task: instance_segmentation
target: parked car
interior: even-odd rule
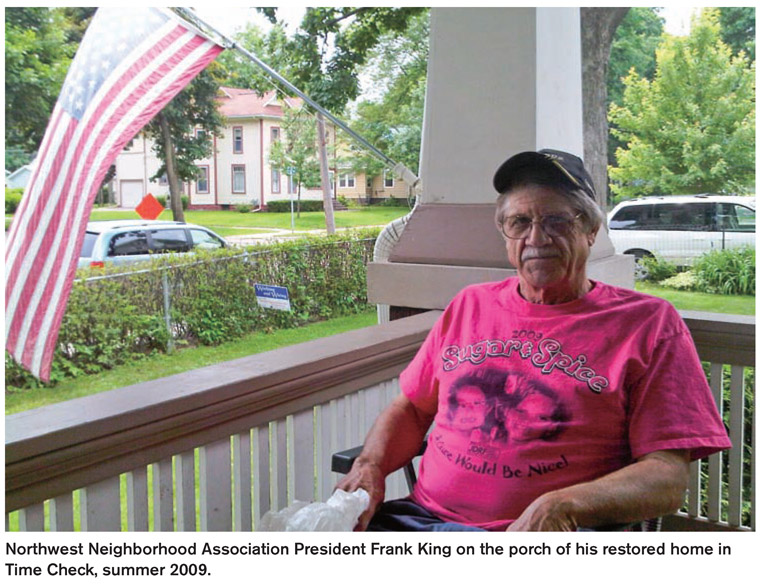
[[[698,195],[660,196],[645,197],[621,202],[608,214],[608,225],[610,238],[617,252],[632,255],[638,260],[648,256],[657,256],[679,265],[689,265],[702,254],[710,251],[755,244],[755,198],[744,196],[727,196],[707,194]]]
[[[117,220],[113,221],[92,221],[88,223],[78,265],[78,267],[92,266],[101,268],[106,263],[119,265],[149,260],[154,255],[189,252],[195,249],[214,249],[227,247],[228,243],[223,238],[207,228],[182,222],[135,220]]]

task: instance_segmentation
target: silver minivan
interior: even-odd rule
[[[634,255],[638,259],[648,256],[656,256],[680,265],[689,265],[698,257],[707,252],[746,245],[755,246],[755,198],[746,196],[730,196],[702,194],[694,195],[645,197],[621,202],[608,214],[608,225],[610,238],[617,252]]]
[[[207,228],[182,222],[137,220],[115,220],[113,221],[92,221],[88,223],[79,260],[78,267],[101,267],[107,264],[123,265],[149,260],[152,256],[173,253],[183,253],[190,252],[194,249],[214,249],[228,247],[227,241]]]

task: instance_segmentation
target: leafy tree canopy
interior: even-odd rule
[[[301,185],[312,187],[320,185],[320,173],[319,162],[317,158],[317,144],[316,128],[313,116],[307,110],[284,107],[284,116],[280,123],[282,132],[281,139],[272,145],[269,156],[270,164],[275,168],[288,175],[296,183],[300,200]]]
[[[645,195],[714,192],[720,193],[743,192],[754,185],[755,159],[755,72],[746,55],[733,56],[730,48],[721,41],[718,11],[706,9],[694,22],[688,37],[666,37],[656,53],[656,75],[651,82],[633,70],[626,78],[622,105],[611,105],[612,132],[627,146],[617,149],[618,165],[610,169],[613,191],[619,198]]]
[[[208,66],[165,106],[161,112],[168,122],[175,153],[175,165],[178,177],[182,182],[196,179],[198,169],[195,162],[211,155],[214,136],[220,135],[224,122],[218,110],[216,100],[219,87],[219,77],[223,72],[215,62]],[[160,127],[160,121],[157,116],[144,129],[147,135],[154,139],[154,149],[162,164],[152,179],[157,179],[167,172],[165,146]]]
[[[360,101],[357,107],[353,123],[354,128],[395,161],[401,162],[413,171],[417,170],[420,150],[427,69],[429,32],[429,16],[427,11],[411,17],[406,34],[402,36],[388,32],[380,38],[377,46],[371,53],[363,74],[381,91],[377,98]],[[356,153],[357,161],[375,175],[382,170],[383,164],[362,153]]]
[[[6,168],[14,169],[30,160],[41,142],[50,116],[78,43],[71,41],[68,35],[74,24],[62,10],[38,7],[5,8],[5,124]]]
[[[290,61],[284,71],[284,76],[326,109],[334,113],[341,113],[348,103],[359,96],[360,87],[357,75],[358,68],[365,64],[371,50],[377,45],[384,34],[391,33],[402,34],[406,29],[410,18],[427,9],[418,7],[402,8],[378,7],[348,8],[339,7],[306,8],[301,25],[287,45]],[[276,9],[263,9],[274,25],[276,21]]]
[[[755,8],[751,7],[723,7],[719,9],[719,18],[721,26],[721,36],[723,41],[730,46],[735,54],[744,51],[751,61],[755,62]]]

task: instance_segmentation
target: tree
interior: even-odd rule
[[[30,161],[41,143],[46,127],[78,43],[71,43],[67,39],[69,24],[61,10],[37,7],[5,8],[5,124],[6,168],[14,169]]]
[[[721,38],[732,49],[733,53],[737,54],[741,51],[745,52],[751,62],[755,62],[755,8],[751,7],[723,7],[719,9],[719,20],[721,27]]]
[[[743,192],[755,183],[755,100],[754,68],[744,54],[734,57],[729,47],[721,41],[717,10],[705,9],[694,22],[689,37],[666,37],[656,54],[656,74],[652,82],[633,72],[626,76],[623,106],[612,105],[610,110],[613,132],[627,145],[617,151],[618,167],[611,167],[612,189],[620,197],[632,197],[641,195],[714,192],[718,193]]]
[[[195,162],[210,155],[213,147],[213,137],[220,135],[223,124],[216,99],[219,88],[217,76],[221,73],[219,67],[213,62],[181,91],[144,129],[147,135],[154,139],[154,151],[163,163],[152,179],[156,179],[166,173],[170,191],[170,202],[174,220],[184,221],[180,182],[193,180],[197,177],[198,169]]]
[[[629,9],[625,8],[581,8],[582,50],[582,81],[583,103],[584,153],[585,165],[589,171],[596,189],[598,202],[602,207],[607,203],[607,158],[608,122],[606,117],[607,105],[607,71],[611,45],[615,31]]]
[[[337,115],[341,114],[348,103],[358,97],[360,88],[357,74],[358,68],[364,65],[371,49],[376,46],[384,33],[389,31],[400,33],[406,30],[410,18],[425,8],[400,8],[374,7],[350,8],[327,7],[323,8],[307,8],[299,29],[287,45],[290,62],[283,75],[324,108]],[[327,155],[325,142],[318,139],[324,190],[329,184],[327,173]],[[326,224],[329,233],[334,225],[331,199],[326,197],[325,204]],[[260,9],[272,22],[276,24],[276,9]]]
[[[624,86],[623,79],[632,68],[642,77],[652,80],[655,74],[656,63],[655,55],[664,30],[664,21],[655,8],[632,7],[617,28],[611,47],[607,81],[608,103],[605,110],[606,116],[611,103],[622,105]],[[615,154],[617,149],[624,146],[613,133],[608,132],[608,165],[616,165]]]
[[[364,100],[358,104],[352,127],[393,160],[400,162],[413,171],[417,170],[420,153],[430,31],[428,10],[411,17],[405,34],[387,33],[382,36],[370,55],[367,66],[362,70],[362,76],[371,79],[374,87],[383,89],[381,96],[370,100]],[[354,159],[356,167],[374,175],[383,170],[383,164],[376,158],[359,148],[354,148]]]
[[[288,63],[287,40],[286,33],[282,25],[278,23],[265,35],[258,26],[249,23],[245,29],[234,36],[234,40],[238,45],[256,56],[276,71],[285,71]],[[261,95],[273,88],[276,84],[260,67],[236,51],[225,51],[215,60],[222,67],[221,81],[222,85],[238,88],[255,90]]]
[[[312,114],[303,109],[288,108],[284,106],[284,114],[281,125],[283,135],[281,139],[272,145],[269,156],[270,165],[287,174],[297,187],[297,217],[300,217],[301,189],[302,185],[313,186],[318,185],[320,180],[320,170],[317,158],[317,142],[316,129]]]

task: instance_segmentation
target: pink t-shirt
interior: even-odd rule
[[[436,415],[412,499],[445,520],[497,530],[506,528],[534,499],[548,491],[599,478],[651,452],[666,449],[690,449],[693,460],[731,446],[714,403],[688,329],[674,308],[664,300],[597,282],[586,296],[562,305],[540,305],[527,302],[519,294],[517,277],[502,282],[473,285],[459,293],[441,316],[413,361],[400,376],[402,392],[423,412]]]

